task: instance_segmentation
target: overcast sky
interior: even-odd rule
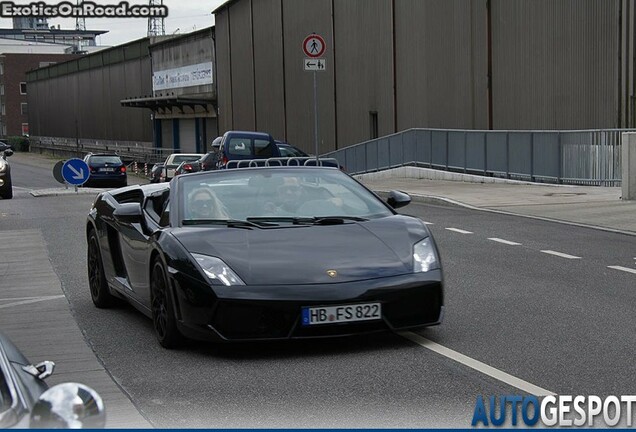
[[[227,0],[164,0],[164,4],[168,7],[169,14],[165,21],[166,34],[182,34],[214,25],[214,16],[210,13]],[[107,45],[112,46],[145,37],[147,32],[147,19],[119,18],[86,18],[86,29],[91,30],[107,30],[109,32],[97,38],[98,45]],[[75,29],[75,19],[69,18],[49,18],[49,25],[60,25],[62,29]],[[0,28],[12,28],[12,18],[0,18]],[[93,0],[96,4],[109,5],[118,5],[121,0]],[[130,5],[143,5],[148,4],[148,0],[129,0]],[[21,0],[12,0],[16,4],[28,4],[37,1]],[[53,5],[62,1],[56,1],[46,0],[45,3]],[[75,5],[77,0],[68,0]]]

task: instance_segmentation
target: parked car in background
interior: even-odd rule
[[[183,162],[190,162],[195,161],[201,158],[204,154],[190,154],[176,153],[169,156],[164,163],[164,173],[165,181],[170,181],[174,174],[177,167]]]
[[[88,180],[83,186],[100,186],[107,185],[113,187],[123,187],[127,185],[127,170],[125,164],[117,154],[101,154],[88,154],[84,159],[90,170],[90,175]]]
[[[9,144],[4,141],[0,141],[0,152],[2,152],[6,150],[14,150],[13,146]]]
[[[164,164],[162,163],[157,163],[152,166],[149,176],[150,183],[158,183],[164,180]]]
[[[276,140],[276,144],[280,152],[282,157],[297,158],[305,158],[307,159],[297,160],[298,164],[307,164],[311,165],[315,164],[312,160],[316,157],[306,153],[302,150],[297,147],[285,142],[280,141]],[[337,167],[346,172],[345,168],[337,163],[335,159],[328,158],[326,159],[322,158],[320,163],[325,166]]]
[[[105,424],[105,409],[101,397],[92,389],[82,384],[66,383],[49,388],[44,380],[52,374],[55,366],[53,362],[45,361],[35,365],[30,363],[12,342],[0,332],[0,429],[15,428],[59,429],[64,428],[103,428]]]
[[[308,157],[312,156],[299,149],[299,148],[288,143],[276,140],[276,144],[280,152],[282,157]]]
[[[280,158],[281,154],[272,136],[263,132],[235,131],[228,131],[223,136],[220,145],[219,161],[217,163],[217,168],[226,168],[229,161],[252,160],[257,159]]]
[[[200,159],[195,161],[184,161],[176,168],[174,176],[178,176],[178,175],[190,173],[197,172],[201,170]]]
[[[13,155],[13,151],[9,148],[5,148],[4,150],[0,150],[0,197],[4,199],[11,199],[13,196],[11,176],[11,169],[9,164],[6,158]]]

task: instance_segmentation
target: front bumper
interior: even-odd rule
[[[443,307],[443,284],[441,270],[434,270],[429,272],[353,282],[316,285],[252,286],[212,287],[191,280],[189,276],[177,273],[171,277],[175,295],[177,319],[181,333],[194,339],[218,341],[237,341],[309,338],[343,336],[381,331],[402,330],[440,324]],[[345,305],[380,301],[382,305],[382,320],[304,326],[301,323],[301,309],[307,306]]]

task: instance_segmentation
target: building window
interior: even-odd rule
[[[369,112],[370,116],[370,139],[373,139],[378,138],[378,115],[377,111],[371,111]]]
[[[0,63],[0,75],[3,75],[4,73],[4,64],[2,63]]]
[[[2,103],[0,109],[2,115],[6,115],[6,110],[5,105],[6,104]]]
[[[20,82],[20,94],[23,95],[27,94],[27,86],[26,82]]]
[[[28,110],[27,103],[22,103],[20,104],[21,108],[21,114],[27,114],[28,112]],[[3,106],[4,108],[4,105]],[[4,112],[4,109],[3,110]]]
[[[5,93],[5,88],[3,84],[1,85],[0,86],[0,95],[4,95]]]
[[[7,135],[7,129],[5,124],[3,124],[2,127],[2,135],[5,136]]]
[[[28,123],[22,123],[22,135],[24,136],[29,134],[29,127]]]

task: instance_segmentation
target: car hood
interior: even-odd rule
[[[172,232],[188,251],[220,258],[234,270],[247,285],[336,283],[406,274],[412,271],[412,245],[430,234],[424,224],[416,218],[396,215],[389,217],[361,222],[349,222],[339,225],[286,226],[280,228],[250,229],[219,227],[195,227],[181,228]],[[335,270],[338,274],[334,277],[328,275],[327,270]]]

